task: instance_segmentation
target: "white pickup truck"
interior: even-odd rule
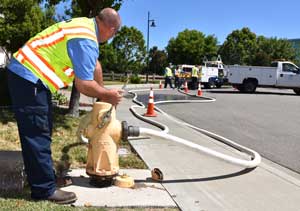
[[[228,82],[230,83],[241,92],[254,93],[257,87],[270,87],[285,88],[289,88],[293,89],[296,94],[300,96],[300,68],[294,64],[290,62],[284,61],[276,61],[271,64],[271,67],[254,66],[250,66],[230,65],[225,67],[227,74]]]

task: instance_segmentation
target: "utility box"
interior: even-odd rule
[[[22,192],[24,187],[25,179],[23,160],[21,151],[0,151],[0,167],[1,165],[0,172],[0,193],[7,192]]]

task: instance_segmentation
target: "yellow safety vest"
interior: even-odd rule
[[[198,77],[198,68],[197,67],[193,67],[192,70],[192,77]]]
[[[93,18],[75,18],[70,20],[61,22],[53,25],[42,31],[32,38],[21,48],[13,55],[16,59],[47,85],[52,93],[56,92],[57,90],[66,86],[72,82],[74,78],[74,74],[72,62],[68,55],[67,46],[68,41],[75,38],[84,38],[92,40],[98,43],[95,27],[95,23]]]
[[[166,67],[165,75],[163,76],[168,77],[172,77],[173,76],[172,71],[169,67]]]

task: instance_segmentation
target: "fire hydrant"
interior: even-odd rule
[[[114,178],[118,175],[119,169],[119,161],[118,152],[119,144],[121,140],[127,140],[129,135],[132,136],[138,136],[139,132],[137,128],[130,126],[128,127],[126,121],[121,122],[116,119],[116,115],[115,108],[110,104],[101,102],[94,103],[92,111],[89,115],[85,120],[84,126],[81,126],[81,131],[82,135],[88,139],[88,152],[87,159],[86,172],[90,177],[90,182],[92,185],[99,186],[103,187],[112,185]]]

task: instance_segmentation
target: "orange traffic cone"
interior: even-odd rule
[[[159,84],[159,89],[162,89],[162,84],[160,79]]]
[[[188,93],[188,86],[187,81],[185,81],[184,88],[184,92],[187,93]]]
[[[147,108],[147,112],[143,115],[145,116],[150,117],[156,117],[157,115],[154,110],[154,93],[152,87],[150,89],[149,100]]]
[[[199,81],[198,85],[198,89],[197,96],[202,96],[201,83]]]

